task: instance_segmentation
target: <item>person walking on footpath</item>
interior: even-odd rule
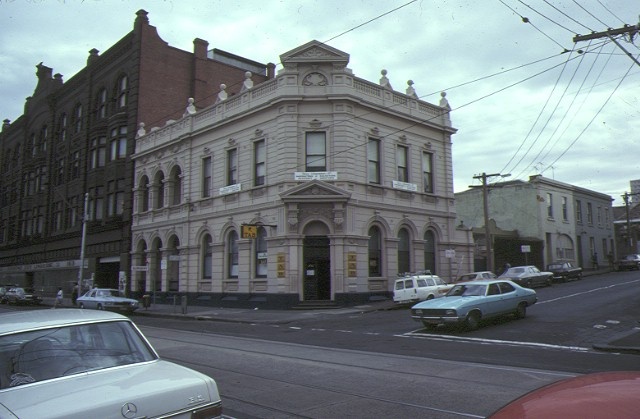
[[[63,291],[61,287],[58,290],[56,297],[56,298],[53,309],[63,305]]]

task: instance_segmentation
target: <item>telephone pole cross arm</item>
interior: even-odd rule
[[[636,25],[626,25],[622,28],[614,29],[609,28],[607,31],[597,32],[593,32],[587,35],[577,35],[573,38],[573,42],[576,43],[582,41],[597,39],[607,37],[617,45],[621,49],[640,67],[640,62],[615,39],[614,36],[625,34],[629,35],[631,39],[638,34],[640,27],[640,22]]]

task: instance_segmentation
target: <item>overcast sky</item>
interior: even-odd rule
[[[356,76],[377,83],[384,68],[394,90],[404,92],[410,79],[422,100],[437,104],[444,90],[453,110],[451,116],[458,133],[453,136],[454,187],[458,193],[480,183],[473,177],[482,174],[511,174],[510,181],[541,173],[546,177],[611,195],[619,206],[631,180],[640,178],[640,66],[609,38],[573,43],[574,35],[638,24],[640,5],[638,0],[312,0],[210,0],[138,1],[116,0],[0,0],[0,119],[16,120],[22,113],[25,99],[33,93],[36,85],[35,66],[41,62],[68,80],[83,68],[92,47],[103,52],[132,30],[136,11],[144,8],[162,39],[174,47],[192,52],[194,37],[209,41],[209,47],[221,49],[259,62],[279,64],[279,55],[315,39],[350,54],[349,67]],[[635,39],[615,38],[635,59],[640,53],[640,33]]]

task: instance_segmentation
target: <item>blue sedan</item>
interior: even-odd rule
[[[80,308],[103,310],[117,310],[130,312],[134,312],[139,306],[138,300],[122,297],[117,289],[95,288],[89,291],[77,299],[77,303]]]
[[[411,310],[411,316],[415,320],[423,323],[426,328],[433,329],[441,324],[462,324],[471,330],[477,329],[481,320],[513,313],[518,318],[525,318],[527,307],[537,302],[537,295],[534,290],[522,287],[509,280],[494,279],[496,280],[482,280],[456,284],[444,297],[421,302],[413,306]]]

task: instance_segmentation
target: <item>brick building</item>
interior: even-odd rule
[[[398,273],[428,269],[447,279],[473,269],[471,229],[457,227],[453,188],[451,137],[456,131],[449,118],[449,105],[443,94],[439,106],[418,99],[410,80],[405,94],[392,89],[384,72],[379,84],[355,77],[348,67],[349,55],[315,40],[279,56],[284,68],[272,79],[261,83],[246,79],[240,94],[230,98],[223,89],[216,104],[195,110],[159,129],[141,129],[136,143],[132,238],[132,287],[137,293],[154,292],[159,298],[179,294],[201,304],[286,307],[302,304],[350,304],[389,296]]]
[[[197,107],[213,105],[220,85],[231,80],[241,80],[248,71],[257,82],[273,78],[275,66],[262,64],[215,49],[209,50],[207,41],[195,38],[193,52],[182,51],[167,44],[149,22],[146,11],[139,10],[131,31],[101,55],[97,49],[90,50],[86,66],[64,83],[61,75],[41,63],[37,67],[37,84],[32,96],[26,99],[24,114],[14,121],[4,120],[0,137],[0,279],[4,283],[33,287],[45,295],[52,294],[60,286],[69,293],[80,272],[87,284],[129,289],[133,176],[133,154],[135,147],[135,136],[140,120],[158,126],[182,117],[191,98]],[[242,86],[241,82],[227,88],[230,95],[238,93]],[[84,249],[84,267],[80,270],[80,253]],[[83,241],[83,226],[87,233]]]

